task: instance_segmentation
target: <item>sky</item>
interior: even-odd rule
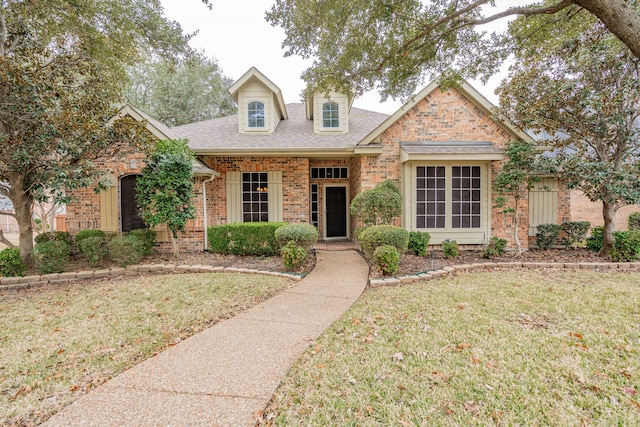
[[[286,103],[300,102],[304,84],[299,75],[312,63],[297,57],[284,58],[284,51],[281,46],[284,39],[284,31],[278,27],[272,27],[264,18],[265,12],[271,8],[273,0],[212,0],[214,9],[210,10],[199,0],[161,0],[167,18],[179,22],[186,33],[199,32],[191,41],[191,46],[204,51],[210,57],[215,57],[224,73],[234,81],[238,79],[253,65],[280,88]],[[400,100],[380,103],[380,96],[374,91],[360,97],[354,101],[354,107],[390,114],[396,111],[402,104]],[[497,105],[497,97],[493,92],[505,73],[493,77],[485,87],[479,82],[471,80],[471,84],[490,101]]]

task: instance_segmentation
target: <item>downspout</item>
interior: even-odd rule
[[[203,192],[202,190],[203,198],[203,216],[204,238],[204,245],[203,252],[209,252],[208,243],[208,231],[207,233],[208,225],[207,202],[206,184],[212,181],[216,176],[213,172],[209,179],[203,181],[202,186]]]

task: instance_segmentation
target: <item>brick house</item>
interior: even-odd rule
[[[206,247],[206,226],[226,223],[260,221],[308,222],[317,227],[322,240],[349,239],[357,224],[349,214],[349,205],[354,196],[387,179],[393,179],[401,188],[403,195],[403,214],[398,223],[409,230],[428,231],[434,244],[453,238],[463,245],[484,245],[492,235],[511,240],[511,221],[493,207],[491,184],[502,160],[504,143],[516,139],[531,140],[530,136],[507,123],[493,118],[493,105],[466,82],[456,89],[442,90],[437,83],[431,83],[391,116],[352,107],[353,97],[337,93],[318,93],[304,103],[285,104],[280,89],[256,68],[252,68],[228,89],[238,104],[238,114],[171,128],[127,105],[119,112],[146,121],[147,129],[160,139],[185,138],[196,155],[195,173],[197,218],[189,222],[186,234],[179,238],[181,250],[199,251]],[[102,164],[111,178],[112,187],[97,195],[91,190],[81,190],[76,193],[80,201],[67,207],[68,228],[73,233],[85,228],[99,228],[110,231],[126,231],[143,225],[137,216],[135,202],[135,179],[144,165],[144,155],[128,149]],[[531,203],[525,199],[522,208],[521,240],[526,250],[528,237],[539,223],[560,222],[569,216],[570,194],[549,177],[545,182],[553,190],[532,192]],[[159,241],[166,241],[166,232],[159,230]]]

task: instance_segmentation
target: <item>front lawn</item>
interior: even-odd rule
[[[557,271],[517,271],[468,274],[419,284],[369,290],[354,307],[307,351],[278,390],[263,417],[265,422],[276,425],[352,426],[495,425],[638,425],[640,418],[640,274]]]
[[[117,374],[191,335],[221,320],[232,316],[274,295],[292,284],[289,279],[269,276],[237,274],[179,274],[175,275],[139,277],[109,281],[96,281],[22,291],[1,291],[0,296],[0,425],[32,425],[42,421],[82,394]]]

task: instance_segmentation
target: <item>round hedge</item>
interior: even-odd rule
[[[405,228],[389,225],[377,225],[366,228],[360,235],[359,239],[363,252],[371,259],[376,248],[383,245],[387,245],[394,246],[400,254],[404,253],[407,251],[409,239],[409,233]]]
[[[318,231],[314,226],[308,223],[288,223],[275,230],[275,237],[280,247],[284,247],[288,242],[293,241],[298,246],[308,249],[318,240]]]

